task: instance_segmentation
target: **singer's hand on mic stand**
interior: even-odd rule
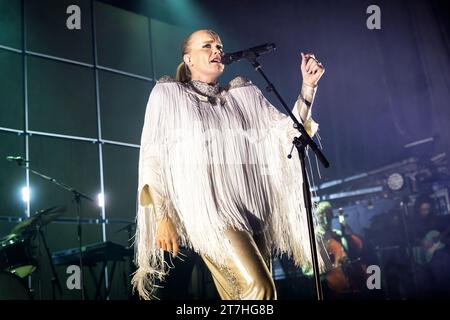
[[[314,54],[305,54],[301,51],[301,63],[300,67],[303,80],[303,83],[312,87],[317,86],[319,80],[323,74],[324,74],[325,70],[321,62],[315,58]]]

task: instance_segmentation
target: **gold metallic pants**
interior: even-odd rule
[[[216,287],[222,300],[272,300],[276,299],[276,289],[271,274],[271,256],[269,247],[262,234],[252,236],[250,232],[244,231],[228,230],[224,235],[229,239],[232,248],[231,257],[227,261],[225,265],[219,265],[203,254],[202,257],[211,273]]]

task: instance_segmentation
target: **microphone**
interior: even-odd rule
[[[224,55],[221,59],[221,63],[225,65],[240,61],[241,59],[249,57],[257,57],[265,53],[270,52],[276,49],[276,47],[274,43],[267,43],[262,45],[254,47],[244,50],[232,53],[228,53]]]
[[[30,162],[26,160],[20,156],[8,156],[7,155],[6,160],[13,162],[15,161],[19,163],[20,165],[23,162]]]

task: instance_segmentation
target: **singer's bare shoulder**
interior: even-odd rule
[[[229,82],[225,88],[226,91],[228,91],[232,89],[248,86],[253,84],[250,80],[245,77],[241,76],[237,76]]]

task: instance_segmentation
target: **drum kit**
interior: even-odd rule
[[[8,235],[0,239],[0,300],[27,300],[32,299],[32,295],[26,284],[27,277],[33,274],[39,267],[37,249],[43,244],[49,256],[49,251],[47,246],[45,237],[41,229],[44,226],[52,222],[64,213],[66,209],[64,206],[55,206],[38,212],[14,226]]]

